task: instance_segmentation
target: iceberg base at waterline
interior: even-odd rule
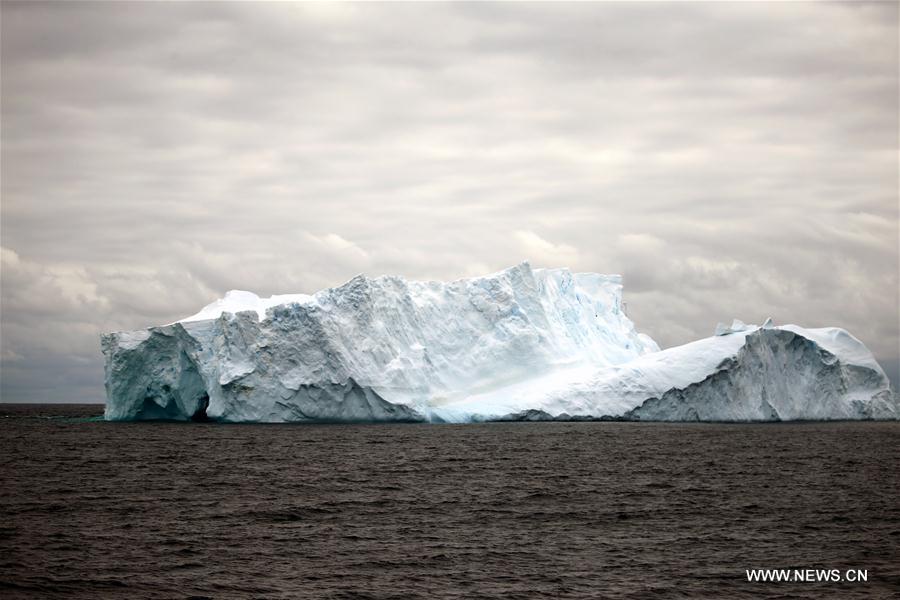
[[[638,333],[623,309],[621,277],[556,269],[534,269],[526,262],[495,274],[445,283],[409,281],[399,277],[356,277],[343,285],[311,295],[259,296],[234,290],[193,316],[169,325],[102,335],[108,401],[105,416],[109,420],[208,420],[230,422],[460,422],[500,420],[565,420],[755,421],[900,418],[898,400],[880,366],[861,342],[841,328],[807,329],[793,325],[719,325],[714,336],[662,351],[647,335]]]

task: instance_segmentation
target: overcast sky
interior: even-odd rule
[[[232,288],[271,293],[309,292],[339,284],[360,272],[437,279],[486,274],[528,259],[533,265],[622,274],[631,319],[664,347],[711,335],[718,320],[844,326],[867,344],[896,380],[898,369],[898,3],[318,4],[256,3],[20,3],[2,2],[2,401],[104,401],[99,332],[159,325],[187,316]]]

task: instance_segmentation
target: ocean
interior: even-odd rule
[[[890,598],[900,593],[900,423],[665,424],[624,422],[353,425],[246,425],[101,422],[99,405],[5,405],[0,405],[0,595],[4,598],[644,598]],[[748,582],[747,569],[767,569],[865,571],[867,581]]]

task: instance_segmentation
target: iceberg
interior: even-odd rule
[[[227,422],[463,422],[497,420],[596,419],[687,421],[764,421],[814,419],[898,419],[900,406],[882,369],[860,341],[839,328],[807,329],[792,325],[748,325],[736,320],[731,326],[719,325],[712,337],[662,351],[649,336],[639,333],[624,311],[621,276],[533,268],[526,262],[495,274],[450,282],[408,281],[399,277],[355,277],[343,285],[316,293],[263,297],[235,290],[182,321],[138,331],[103,334],[107,420],[209,420]]]

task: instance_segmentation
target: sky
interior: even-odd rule
[[[519,263],[623,275],[628,314],[664,348],[711,335],[719,320],[845,327],[868,345],[897,385],[900,351],[898,212],[898,3],[363,3],[23,3],[2,1],[0,272],[0,399],[4,402],[103,402],[104,395],[99,333],[165,324],[192,314],[232,288],[272,294],[310,292],[340,284],[359,273],[443,280],[486,274]]]

